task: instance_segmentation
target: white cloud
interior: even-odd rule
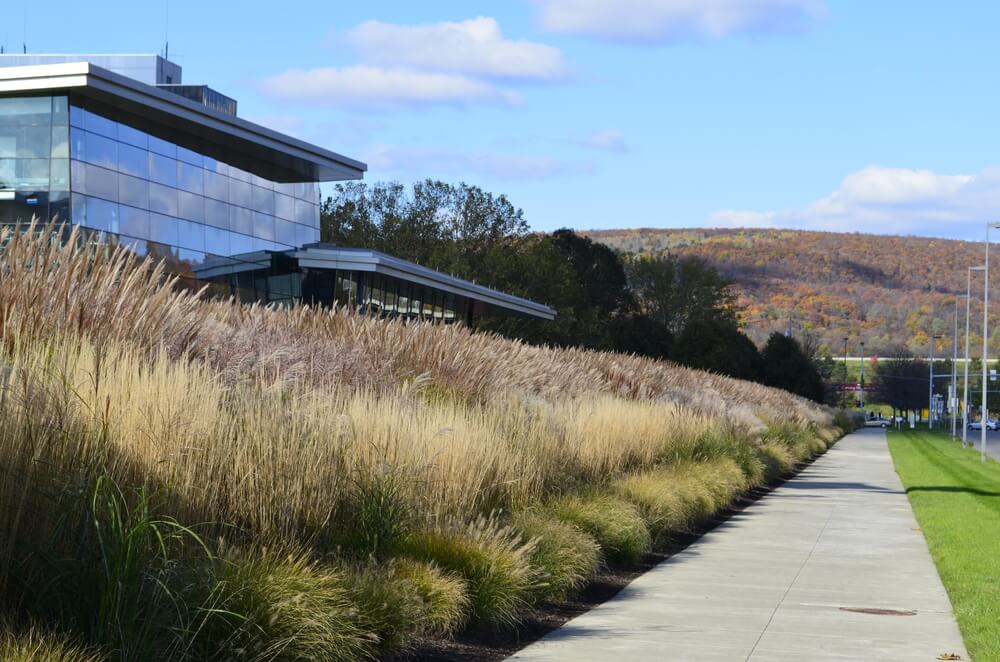
[[[846,176],[836,190],[800,209],[761,212],[733,210],[721,210],[711,216],[705,225],[720,227],[777,227],[837,231],[847,231],[977,238],[983,235],[986,221],[998,221],[996,209],[1000,209],[1000,168],[988,168],[975,175],[954,175],[940,174],[927,170],[882,167],[873,165]]]
[[[588,163],[567,161],[554,158],[504,153],[474,151],[466,152],[424,147],[377,145],[364,158],[372,174],[382,171],[414,173],[422,177],[434,177],[483,175],[500,179],[546,179],[560,176],[591,172],[592,166]]]
[[[585,139],[582,143],[585,146],[597,150],[615,152],[627,152],[627,147],[623,131],[615,129],[606,129],[595,133]]]
[[[380,109],[439,104],[461,106],[476,103],[515,105],[521,103],[521,98],[517,93],[497,87],[489,83],[460,75],[361,65],[342,67],[324,67],[306,70],[292,69],[264,80],[261,85],[264,92],[276,97],[318,102],[330,105],[359,108]]]
[[[535,42],[505,38],[497,21],[490,17],[478,17],[467,21],[412,25],[400,25],[375,21],[365,21],[348,32],[347,41],[357,49],[362,62],[392,67],[400,66],[438,72],[448,72],[487,77],[546,81],[564,78],[569,72],[560,49]]]
[[[759,32],[776,32],[800,29],[811,21],[824,15],[827,9],[824,0],[616,0],[535,0],[540,10],[540,17],[543,27],[556,32],[588,35],[622,41],[657,41],[688,37],[717,38],[736,33]]]
[[[775,214],[771,212],[762,212],[731,210],[720,210],[711,215],[708,225],[712,227],[729,228],[768,228],[775,227]]]

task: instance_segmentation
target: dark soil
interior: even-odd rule
[[[759,488],[744,495],[728,509],[696,530],[682,534],[676,534],[656,551],[646,555],[639,564],[627,568],[613,567],[605,568],[580,592],[566,601],[545,603],[524,618],[517,628],[503,630],[481,629],[469,629],[448,640],[435,640],[422,643],[404,659],[428,662],[477,662],[502,660],[544,636],[573,618],[597,606],[610,599],[637,577],[695,542],[702,536],[744,509],[801,471],[811,461],[798,467],[795,471],[765,487]]]

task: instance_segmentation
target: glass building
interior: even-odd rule
[[[320,244],[319,182],[362,178],[365,164],[236,118],[236,102],[204,86],[182,85],[180,68],[155,56],[116,56],[123,72],[155,70],[155,86],[86,62],[62,60],[73,56],[37,56],[25,67],[23,56],[0,56],[0,224],[16,225],[55,218],[84,228],[88,241],[125,245],[138,254],[154,256],[166,262],[172,272],[199,285],[208,282],[216,292],[279,305],[300,302],[346,306],[381,315],[401,315],[453,321],[470,319],[474,314],[506,314],[553,318],[551,309],[381,254]],[[56,65],[36,61],[45,57],[60,57]],[[133,62],[130,58],[157,58],[154,63]]]

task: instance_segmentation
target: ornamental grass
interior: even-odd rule
[[[839,433],[833,412],[785,392],[635,356],[535,346],[458,326],[375,319],[337,310],[267,307],[213,299],[181,287],[159,268],[117,249],[86,243],[74,230],[36,225],[23,234],[0,230],[0,614],[3,651],[52,650],[41,659],[124,659],[138,651],[158,659],[368,659],[410,650],[424,637],[448,637],[465,625],[511,626],[542,600],[563,598],[583,586],[602,564],[633,564],[665,535],[690,529],[728,507],[741,494],[822,451]]]

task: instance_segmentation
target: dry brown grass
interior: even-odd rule
[[[815,435],[832,428],[832,413],[785,392],[632,356],[537,347],[456,326],[377,320],[343,312],[307,308],[275,309],[205,299],[177,290],[163,273],[122,253],[82,245],[51,226],[23,235],[0,234],[0,391],[0,594],[12,595],[49,571],[38,559],[75,554],[76,533],[87,526],[87,496],[97,475],[107,475],[121,486],[151,488],[158,510],[196,529],[215,546],[221,540],[250,549],[276,543],[316,554],[393,555],[396,543],[440,531],[441,522],[477,522],[548,503],[577,504],[576,513],[594,509],[574,495],[604,490],[601,503],[624,503],[609,496],[616,490],[643,506],[653,527],[686,525],[718,509],[753,480],[740,478],[734,459],[771,457],[781,464],[797,461],[825,446]],[[528,596],[511,592],[496,601],[508,606],[496,620],[510,620]],[[635,545],[628,558],[641,552],[648,540]],[[676,494],[663,485],[683,486]]]

